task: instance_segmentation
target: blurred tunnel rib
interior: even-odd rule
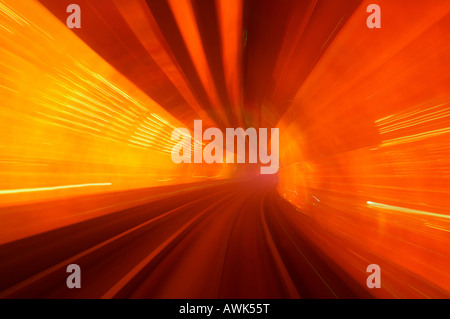
[[[450,29],[450,2],[446,0],[413,1],[401,0],[376,0],[382,11],[382,29],[368,29],[366,7],[375,1],[297,0],[76,0],[81,9],[81,29],[69,29],[66,25],[68,0],[0,1],[0,298],[450,298]],[[277,175],[259,175],[258,164],[173,164],[171,131],[182,126],[194,131],[194,120],[203,120],[203,128],[280,128],[280,167]],[[67,265],[75,263],[82,268],[82,289],[67,289]],[[381,269],[381,289],[368,289],[366,266],[377,263]]]

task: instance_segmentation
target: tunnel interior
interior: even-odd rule
[[[73,0],[0,1],[0,178],[0,274],[11,273],[0,280],[0,297],[16,296],[117,297],[184,297],[437,298],[450,298],[450,179],[450,4],[448,0],[412,1],[376,0],[381,10],[381,28],[368,28],[368,6],[374,1],[296,0],[176,0],[76,0],[81,12],[81,28],[68,28],[68,7]],[[243,163],[174,163],[172,131],[183,127],[194,136],[194,121],[202,119],[203,129],[216,128],[225,133],[228,128],[279,128],[279,167],[275,175],[261,175],[261,162],[249,163],[250,148]],[[66,273],[56,272],[69,260],[81,260],[95,278],[98,271],[88,249],[106,250],[113,238],[125,238],[150,223],[148,244],[125,259],[112,276],[90,290],[73,292],[54,287],[61,276],[64,286]],[[381,266],[382,288],[372,289],[366,285],[369,264]],[[111,260],[128,247],[139,247],[145,239],[128,239],[112,253],[103,252],[100,258]],[[205,141],[192,140],[188,152],[205,148]],[[206,273],[213,284],[199,282],[195,289],[191,281]],[[28,278],[40,283],[40,290],[27,289]],[[233,155],[234,150],[224,148],[222,156]],[[33,261],[35,266],[17,266]]]

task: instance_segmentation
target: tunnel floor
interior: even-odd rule
[[[342,298],[370,297],[360,284],[355,282],[340,269],[316,247],[295,227],[301,219],[301,213],[277,194],[275,184],[270,182],[239,181],[227,183],[227,187],[210,185],[207,189],[195,190],[85,221],[5,244],[0,247],[0,273],[9,275],[1,277],[0,288],[2,297],[15,298],[213,298]],[[78,264],[82,271],[83,289],[66,289],[66,267],[70,264]],[[258,186],[249,188],[249,183]]]
[[[108,214],[4,244],[0,246],[0,273],[8,275],[0,277],[0,296],[4,298],[245,298],[371,298],[370,294],[363,288],[365,281],[358,282],[347,273],[311,240],[312,233],[328,236],[314,221],[281,197],[276,190],[276,182],[270,179],[260,178],[227,182],[213,182],[204,187]],[[82,272],[82,289],[67,289],[66,280],[68,276],[66,268],[70,263],[79,265]],[[342,248],[337,238],[326,238],[327,242],[334,242],[336,251]]]

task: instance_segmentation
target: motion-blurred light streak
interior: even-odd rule
[[[90,183],[92,184],[71,185],[58,186],[50,187],[35,188],[25,189],[5,190],[0,190],[0,195],[21,193],[34,192],[49,191],[62,189],[77,188],[82,187],[103,186],[108,186],[112,184],[110,183]]]
[[[29,4],[5,1],[1,5],[1,24],[4,28],[0,29],[1,55],[0,76],[1,104],[3,158],[22,159],[28,161],[48,161],[49,169],[26,173],[25,178],[20,178],[14,171],[3,170],[0,186],[3,190],[3,204],[19,201],[30,201],[55,196],[65,196],[109,190],[98,185],[98,190],[84,188],[76,191],[70,187],[58,189],[57,193],[37,196],[32,192],[17,192],[18,189],[45,189],[54,185],[82,185],[97,182],[90,177],[96,174],[91,168],[94,163],[106,164],[98,173],[101,180],[110,174],[111,181],[119,170],[127,178],[117,181],[111,186],[111,190],[128,189],[133,182],[135,188],[154,185],[166,169],[161,170],[159,174],[154,168],[165,168],[169,170],[183,172],[183,168],[174,166],[170,160],[171,132],[174,127],[178,127],[182,124],[174,118],[110,66],[40,5],[33,2]],[[135,177],[138,170],[154,171],[145,179]],[[43,151],[41,141],[51,143],[55,146]],[[74,163],[63,168],[66,161],[78,163],[73,171]],[[54,165],[61,165],[59,171],[52,171]],[[186,180],[192,177],[186,175]],[[155,155],[155,151],[162,155]]]
[[[370,207],[377,208],[400,212],[412,214],[416,214],[435,217],[446,219],[450,219],[450,215],[438,214],[428,212],[424,211],[395,206],[378,203],[370,201],[367,201],[367,203]]]
[[[191,58],[196,68],[198,74],[207,93],[208,93],[211,105],[221,116],[224,120],[225,116],[218,94],[205,53],[205,49],[203,47],[199,30],[196,22],[193,8],[190,0],[168,0],[169,4],[189,52]]]

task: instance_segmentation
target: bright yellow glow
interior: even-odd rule
[[[99,192],[102,188],[89,186],[109,186],[108,190],[112,191],[152,186],[163,180],[173,183],[190,182],[192,173],[204,174],[205,168],[197,165],[188,171],[185,165],[174,164],[171,158],[171,149],[175,142],[170,139],[173,128],[187,126],[178,120],[111,66],[38,2],[28,1],[3,1],[0,5],[0,118],[2,125],[0,132],[0,187],[2,198],[0,206],[18,202]],[[8,162],[23,163],[27,165],[6,166]],[[104,184],[105,179],[112,184]],[[212,169],[213,174],[220,172]]]
[[[450,219],[450,215],[439,214],[418,210],[401,207],[384,204],[368,201],[367,200],[367,204],[370,206],[368,207],[390,210],[395,211],[412,214],[416,214],[428,216],[437,217],[446,219]]]
[[[48,191],[64,189],[77,188],[83,187],[104,186],[109,186],[112,184],[110,183],[93,183],[91,184],[70,185],[68,185],[51,187],[31,188],[20,189],[8,190],[0,190],[0,195],[11,194],[22,193],[35,192]]]

